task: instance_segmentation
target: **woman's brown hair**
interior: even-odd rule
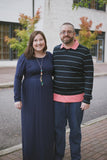
[[[38,31],[33,31],[35,32],[31,33],[29,40],[28,45],[24,53],[27,59],[30,59],[34,57],[34,54],[33,43],[35,36],[37,36],[39,34],[42,36],[45,42],[45,46],[43,50],[44,53],[47,49],[47,43],[44,33],[42,31],[36,30]]]

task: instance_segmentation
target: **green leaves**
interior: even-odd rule
[[[93,3],[93,0],[81,0],[75,3],[73,3],[72,8],[73,11],[76,7],[77,10],[79,6],[82,7],[88,8],[89,6],[89,4]],[[103,7],[105,3],[106,4],[107,4],[107,0],[95,0],[99,5],[99,7]]]

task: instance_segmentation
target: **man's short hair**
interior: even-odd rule
[[[75,29],[73,24],[69,22],[66,22],[62,24],[61,27],[64,25],[71,25],[75,33]]]

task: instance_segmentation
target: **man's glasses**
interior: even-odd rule
[[[74,31],[69,30],[67,31],[63,31],[59,33],[63,35],[70,34],[74,33]]]

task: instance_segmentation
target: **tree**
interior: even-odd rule
[[[102,31],[98,29],[101,27],[102,27],[102,23],[101,23],[95,27],[95,31],[93,32],[90,31],[92,26],[92,20],[88,21],[88,18],[86,17],[81,17],[80,19],[81,21],[79,34],[76,38],[78,39],[79,43],[85,46],[90,49],[92,48],[92,46],[98,43],[98,40],[96,39],[99,33],[100,35],[102,32]]]
[[[92,4],[90,3],[94,0],[78,0],[74,1],[74,2],[72,6],[72,9],[76,8],[77,10],[79,6],[88,8],[89,4]],[[99,5],[99,7],[103,7],[105,3],[106,4],[107,4],[107,0],[95,0],[95,3],[96,1]]]
[[[7,36],[6,35],[4,39],[6,43],[10,45],[10,48],[14,49],[12,50],[17,50],[18,52],[18,56],[20,56],[25,50],[27,46],[30,35],[35,29],[35,24],[38,23],[39,19],[40,21],[40,9],[38,9],[34,17],[32,18],[26,15],[22,14],[20,14],[18,20],[22,27],[22,29],[16,29],[14,30],[16,34],[16,38],[14,37],[10,38]]]

